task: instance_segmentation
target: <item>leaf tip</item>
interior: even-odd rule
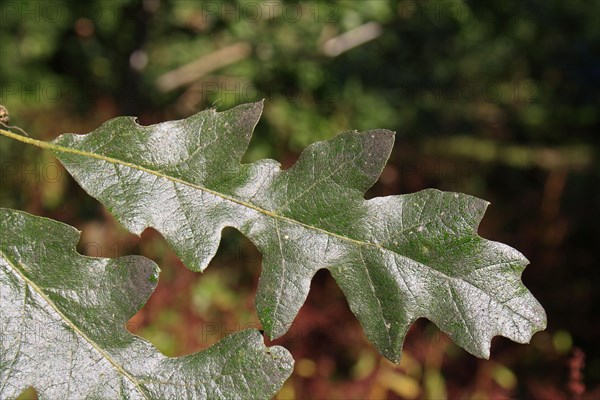
[[[387,359],[395,364],[399,364],[401,360],[401,353],[389,353],[391,354],[386,354],[385,357]]]

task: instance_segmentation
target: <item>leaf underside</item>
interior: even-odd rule
[[[12,210],[0,209],[0,380],[0,399],[15,398],[27,387],[34,386],[40,399],[67,399],[92,398],[96,399],[235,398],[269,398],[275,394],[293,370],[293,361],[288,351],[280,347],[265,348],[261,334],[255,330],[243,331],[227,337],[217,344],[202,352],[179,358],[165,357],[145,340],[129,333],[124,325],[145,303],[155,288],[159,272],[155,263],[141,256],[133,256],[111,259],[85,257],[74,251],[80,235],[75,228],[55,221]]]
[[[364,200],[364,192],[376,182],[391,152],[395,135],[390,131],[345,132],[332,139],[308,146],[293,167],[283,171],[278,162],[268,159],[249,164],[240,163],[262,111],[262,102],[242,105],[221,113],[210,109],[185,119],[143,127],[129,117],[115,118],[88,135],[63,134],[53,142],[55,154],[86,191],[105,205],[128,230],[139,235],[147,227],[158,229],[189,269],[203,270],[216,252],[223,227],[234,227],[250,239],[264,256],[256,303],[262,325],[272,338],[285,334],[306,298],[313,275],[324,267],[332,273],[369,338],[384,356],[397,362],[408,327],[419,317],[428,318],[470,353],[487,359],[492,337],[499,334],[521,343],[528,342],[534,333],[546,327],[545,311],[519,279],[528,260],[510,246],[480,238],[476,231],[488,202],[463,194],[426,190],[412,194]]]

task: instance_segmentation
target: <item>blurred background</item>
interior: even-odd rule
[[[364,336],[337,285],[326,271],[316,275],[307,301],[288,334],[274,343],[286,346],[296,359],[296,369],[276,399],[499,399],[506,398],[563,399],[600,397],[600,269],[598,251],[600,240],[600,169],[598,162],[600,91],[600,2],[593,0],[501,0],[493,2],[434,0],[309,2],[260,1],[4,1],[0,2],[0,102],[8,109],[11,125],[18,125],[36,139],[49,140],[64,132],[88,133],[110,118],[121,115],[136,115],[142,125],[182,118],[209,107],[224,110],[241,103],[265,99],[265,110],[245,158],[248,162],[269,156],[290,167],[306,145],[346,130],[384,128],[397,131],[395,150],[378,183],[367,193],[368,197],[414,192],[429,187],[472,194],[492,202],[479,230],[482,236],[507,243],[524,253],[531,262],[522,280],[548,312],[548,330],[535,335],[530,345],[515,344],[504,338],[493,339],[491,360],[480,360],[464,352],[427,320],[418,320],[408,335],[399,366],[382,358]],[[261,267],[261,257],[253,245],[235,230],[225,230],[218,254],[203,275],[187,271],[157,232],[149,229],[139,238],[127,233],[98,203],[82,191],[50,153],[1,137],[0,141],[1,205],[57,219],[84,231],[78,251],[91,256],[113,257],[139,253],[156,261],[162,270],[158,288],[146,306],[126,324],[129,330],[150,340],[166,355],[184,355],[206,348],[233,331],[261,327],[254,308],[254,296]],[[22,396],[34,399],[34,391]]]

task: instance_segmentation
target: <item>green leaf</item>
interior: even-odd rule
[[[392,150],[394,134],[389,131],[347,132],[307,147],[293,167],[283,171],[275,160],[263,160],[250,164],[240,164],[262,110],[261,102],[239,106],[225,112],[205,111],[188,118],[145,127],[137,125],[133,118],[119,116],[88,135],[61,135],[51,145],[57,157],[87,192],[103,203],[129,231],[139,234],[147,227],[158,229],[191,270],[203,270],[217,251],[221,230],[230,225],[246,235],[263,254],[263,268],[256,300],[260,321],[272,338],[284,335],[307,297],[312,276],[321,268],[329,269],[346,296],[351,307],[370,339],[386,357],[398,361],[403,341],[411,323],[421,316],[430,319],[466,350],[480,357],[488,357],[491,338],[500,334],[518,342],[528,342],[533,333],[546,327],[546,316],[541,306],[520,282],[520,275],[527,261],[519,252],[505,245],[483,239],[475,231],[488,203],[468,195],[428,190],[413,194],[364,200],[364,192],[376,181]]]
[[[161,354],[148,342],[124,329],[128,319],[140,309],[155,289],[159,270],[155,263],[141,256],[131,256],[114,259],[90,258],[76,253],[75,246],[79,239],[79,232],[72,227],[55,221],[8,209],[0,209],[0,304],[0,399],[14,398],[31,385],[37,390],[40,399],[69,399],[92,398],[96,399],[235,398],[269,398],[276,393],[292,371],[293,362],[288,352],[280,347],[266,348],[258,330],[247,330],[227,337],[214,346],[202,352],[179,358],[170,358]]]

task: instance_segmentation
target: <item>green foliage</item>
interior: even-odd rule
[[[266,332],[273,338],[285,334],[306,299],[313,275],[320,269],[329,268],[369,338],[387,358],[397,361],[408,329],[419,316],[430,319],[468,351],[480,357],[488,357],[491,338],[499,334],[520,342],[528,342],[532,334],[546,327],[545,311],[518,280],[527,260],[513,248],[480,238],[475,231],[488,203],[471,196],[427,190],[414,194],[364,200],[363,194],[378,179],[393,146],[393,132],[382,130],[343,133],[333,139],[308,146],[293,167],[283,171],[276,161],[267,159],[248,164],[239,164],[262,110],[262,103],[245,104],[220,114],[210,109],[186,119],[142,127],[129,117],[115,118],[88,135],[63,135],[51,143],[55,154],[85,190],[105,205],[126,228],[137,235],[149,226],[158,229],[189,269],[202,271],[216,253],[223,227],[235,227],[255,244],[263,256],[263,269],[256,300],[259,317]]]
[[[139,234],[148,227],[156,228],[190,269],[202,272],[216,252],[223,227],[234,227],[249,238],[263,254],[263,270],[255,303],[264,328],[272,338],[284,335],[307,297],[312,277],[320,269],[330,269],[369,338],[386,357],[398,362],[404,338],[411,324],[420,316],[430,319],[470,353],[488,358],[492,336],[501,335],[526,343],[535,332],[546,328],[546,313],[519,280],[527,260],[513,248],[480,238],[475,231],[488,203],[468,195],[428,190],[408,195],[363,199],[364,192],[377,180],[392,149],[394,134],[390,131],[347,132],[307,147],[293,167],[283,171],[276,161],[267,159],[247,164],[240,163],[262,111],[262,102],[242,105],[225,112],[207,110],[186,119],[142,127],[129,117],[115,118],[88,135],[64,134],[49,144],[1,130],[4,135],[51,150],[86,191],[103,203],[129,231]],[[74,343],[53,345],[26,334],[12,335],[2,343],[7,389],[11,396],[30,381],[49,396],[70,393],[71,384],[81,394],[107,396],[138,394],[142,397],[162,397],[174,394],[175,387],[184,387],[200,396],[264,396],[273,393],[288,375],[292,364],[284,350],[265,351],[257,342],[261,337],[251,332],[237,334],[208,351],[185,360],[164,358],[146,342],[126,333],[122,325],[142,306],[156,285],[157,267],[149,261],[135,257],[116,262],[83,258],[73,252],[78,235],[71,227],[6,209],[2,221],[3,291],[8,297],[9,310],[1,320],[7,331],[18,331],[18,325],[28,326],[30,320],[57,325],[55,337],[70,337]],[[33,371],[32,365],[41,361],[35,355],[54,360],[50,370],[69,371],[69,377],[21,376],[14,371]],[[99,359],[105,361],[107,371],[100,380],[88,379],[89,369]],[[36,305],[29,310],[29,296],[33,296]],[[229,376],[221,386],[220,375]]]
[[[267,108],[244,160],[252,161],[271,156],[287,166],[305,146],[344,130],[383,127],[397,131],[395,151],[380,182],[368,194],[408,193],[427,187],[470,193],[494,202],[480,231],[525,250],[535,267],[527,269],[526,278],[548,312],[555,328],[570,332],[576,345],[587,352],[587,381],[600,381],[598,332],[593,304],[599,304],[594,237],[600,237],[598,143],[600,97],[597,50],[599,43],[598,1],[572,0],[478,2],[458,0],[392,0],[275,2],[289,4],[289,18],[278,5],[273,18],[253,18],[254,1],[123,1],[18,0],[0,2],[0,59],[1,103],[9,108],[13,122],[43,140],[54,138],[60,132],[88,132],[116,115],[137,115],[144,124],[186,117],[213,104],[221,109],[266,97]],[[3,168],[0,206],[56,217],[80,227],[92,219],[104,219],[104,210],[64,176],[58,180],[43,179],[43,166],[59,164],[50,153],[1,139],[0,154]],[[565,386],[547,370],[563,366],[544,334],[537,335],[537,346],[503,346],[503,357],[519,378],[509,397],[541,397],[529,391],[540,378],[544,389]],[[328,392],[317,397],[341,397],[331,376],[340,377],[356,360],[339,356],[349,352],[350,340],[321,352],[311,339],[327,333],[321,328],[294,350],[318,363],[319,373],[309,379],[295,376],[296,398],[315,397],[314,387],[326,387]],[[252,47],[246,58],[203,75],[191,84],[166,93],[157,89],[159,76],[241,41]],[[476,390],[498,397],[485,378],[491,371],[487,363],[449,356],[443,360],[443,373],[449,388],[460,387],[464,398]],[[323,45],[329,40],[372,21],[381,25],[381,36],[332,58],[322,53]],[[169,324],[183,332],[188,316],[182,308],[170,309],[165,322],[157,323],[153,316],[161,311],[150,307],[150,326],[141,332],[165,352],[166,347],[147,334],[151,328],[164,338]],[[463,370],[466,362],[482,376],[474,387],[465,385],[452,371]],[[322,294],[326,303],[346,310],[335,289]],[[146,57],[146,66],[131,67],[132,55]],[[418,339],[407,353],[423,355]],[[189,292],[171,292],[187,301]],[[180,340],[189,353],[195,344]],[[301,18],[295,18],[294,9],[303,8]],[[316,283],[331,282],[325,273]],[[168,270],[170,262],[161,260],[160,266]]]
[[[14,398],[30,385],[35,388],[40,399],[74,398],[137,399],[178,398],[184,393],[187,398],[268,398],[274,395],[292,372],[293,361],[288,351],[280,347],[266,348],[258,331],[248,330],[231,335],[205,351],[180,358],[169,358],[159,353],[150,343],[128,332],[125,328],[127,320],[142,307],[156,287],[159,271],[157,265],[144,257],[130,256],[114,259],[87,258],[76,253],[75,246],[79,239],[79,231],[69,226],[55,221],[8,209],[0,209],[0,299],[2,306],[0,317],[0,398]]]
[[[272,3],[256,15],[256,3],[239,1],[218,2],[162,1],[156,9],[141,1],[91,1],[75,5],[69,0],[55,0],[47,7],[34,0],[0,3],[3,20],[0,29],[0,71],[6,84],[4,102],[16,117],[28,115],[32,108],[49,108],[58,100],[62,106],[88,112],[100,98],[113,98],[124,114],[141,115],[142,111],[168,109],[181,116],[214,103],[224,108],[266,97],[272,106],[264,128],[271,135],[260,153],[274,154],[272,146],[288,146],[296,150],[339,131],[384,126],[416,139],[443,134],[464,133],[496,137],[499,123],[504,140],[521,142],[558,143],[590,140],[596,142],[597,108],[600,103],[594,48],[598,45],[598,3],[585,0],[471,2],[446,0],[414,1],[344,1],[330,2],[300,1],[286,7]],[[155,84],[161,75],[239,41],[250,44],[252,51],[246,58],[199,78],[194,86],[161,93]],[[322,46],[328,40],[371,21],[380,24],[383,32],[377,39],[334,57],[323,55]],[[136,50],[148,57],[146,66],[133,70],[128,59]],[[186,91],[206,93],[199,102],[180,107]],[[85,36],[75,28],[79,19],[91,22],[92,36]],[[33,10],[39,17],[23,18],[23,10]],[[577,138],[563,133],[577,131]]]

